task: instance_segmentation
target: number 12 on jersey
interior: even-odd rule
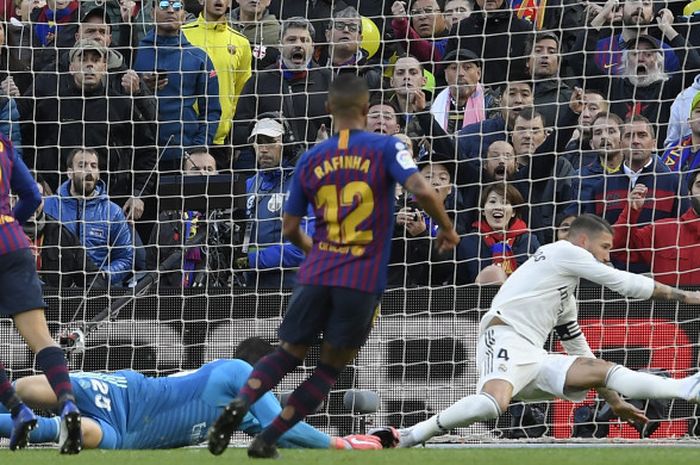
[[[373,232],[369,230],[358,230],[358,226],[364,221],[371,216],[374,210],[374,197],[370,186],[365,181],[353,181],[340,188],[335,185],[325,185],[319,188],[315,200],[317,209],[324,208],[324,220],[327,225],[328,240],[343,245],[362,245],[369,244],[373,239]],[[340,208],[353,206],[356,202],[356,206],[343,218],[339,218]]]

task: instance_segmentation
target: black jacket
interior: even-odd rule
[[[486,16],[484,12],[477,10],[458,24],[457,28],[449,34],[454,37],[449,40],[446,48],[445,55],[458,48],[467,48],[484,60],[482,71],[482,83],[486,85],[497,83],[504,83],[510,80],[509,76],[524,75],[525,65],[525,51],[527,42],[531,40],[534,26],[528,21],[517,17],[510,11],[502,11],[491,13]]]
[[[278,112],[282,114],[294,133],[297,140],[313,143],[316,139],[318,130],[323,123],[330,129],[330,119],[325,107],[328,91],[332,78],[331,70],[324,68],[310,68],[305,79],[285,80],[277,63],[252,76],[246,84],[238,101],[233,123],[233,141],[236,146],[247,146],[252,124],[257,119],[257,115],[266,112]]]
[[[86,252],[78,237],[56,220],[48,215],[44,215],[43,221],[44,225],[38,244],[41,248],[41,267],[39,271],[39,277],[46,286],[56,288],[67,288],[72,287],[102,289],[107,287],[107,281],[99,272],[99,268],[87,257]]]
[[[23,121],[22,132],[23,143],[27,146],[24,152],[24,158],[28,165],[36,168],[53,189],[57,189],[60,182],[59,170],[65,172],[68,154],[75,148],[81,147],[96,148],[100,156],[102,177],[106,182],[110,196],[138,196],[143,188],[145,194],[152,193],[153,178],[146,187],[146,182],[156,163],[157,154],[155,146],[154,121],[140,111],[139,105],[134,103],[140,99],[116,93],[112,88],[108,94],[102,86],[82,96],[82,89],[77,87],[71,74],[63,74],[56,80],[47,79],[43,84],[47,87],[37,87],[35,98],[21,98],[20,103],[20,113]],[[55,96],[56,84],[59,91]]]
[[[534,79],[534,104],[536,109],[544,117],[545,126],[551,127],[558,124],[558,120],[562,117],[572,95],[572,90],[563,82],[557,77],[552,79]]]

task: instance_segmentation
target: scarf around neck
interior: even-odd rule
[[[513,247],[514,243],[518,237],[528,232],[526,223],[521,218],[516,218],[511,223],[506,231],[496,231],[484,220],[478,220],[473,225],[482,235],[482,241],[490,248],[492,256],[492,264],[500,265],[508,276],[516,270],[518,265],[516,259],[513,255]]]

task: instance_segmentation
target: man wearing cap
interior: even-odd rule
[[[534,103],[539,113],[544,117],[546,127],[557,124],[572,94],[572,89],[560,80],[559,73],[561,62],[559,37],[552,32],[540,32],[535,35],[533,42],[527,43],[526,52],[528,56],[527,67],[534,83]]]
[[[153,5],[151,1],[147,0],[80,0],[82,12],[89,12],[94,9],[98,8],[103,10],[103,16],[108,24],[115,25],[113,36],[114,43],[121,47],[135,47],[153,25]]]
[[[453,134],[469,124],[476,124],[486,119],[486,112],[489,106],[485,93],[485,88],[480,84],[481,74],[481,63],[478,57],[471,51],[466,48],[449,52],[444,59],[444,74],[448,87],[441,91],[435,98],[430,110],[433,117],[446,133]]]
[[[692,101],[688,119],[687,120],[691,134],[675,141],[671,145],[663,154],[662,159],[666,166],[673,171],[690,172],[700,169],[700,92],[698,92]]]
[[[119,93],[115,89],[106,87],[108,49],[96,41],[84,39],[78,42],[69,53],[69,72],[55,77],[53,81],[54,92],[35,99],[36,104],[22,107],[22,136],[26,144],[25,157],[33,168],[42,175],[55,192],[61,180],[58,170],[65,171],[67,157],[73,148],[85,147],[94,148],[103,160],[104,181],[111,197],[119,196],[121,205],[133,198],[138,199],[149,191],[148,180],[156,162],[154,122],[143,118],[131,96]]]
[[[294,154],[285,154],[283,143],[285,128],[278,119],[264,118],[258,121],[253,128],[249,140],[253,145],[255,151],[257,164],[257,173],[246,181],[246,190],[248,194],[246,210],[249,221],[246,226],[242,252],[244,256],[236,260],[236,267],[245,270],[246,284],[251,287],[279,289],[293,287],[296,281],[296,269],[304,259],[304,252],[284,238],[282,232],[282,222],[283,204],[293,173]],[[313,219],[306,223],[307,234],[313,227]]]
[[[653,37],[641,35],[637,39],[636,49],[631,47],[624,52],[623,62],[625,70],[622,75],[612,78],[610,90],[611,111],[624,119],[637,115],[645,116],[656,126],[657,141],[664,141],[670,113],[670,108],[674,98],[689,84],[692,77],[690,73],[674,73],[669,76],[664,69],[663,54],[658,41]],[[700,69],[700,55],[694,47],[682,47],[675,52],[687,70]],[[662,28],[665,34],[678,34],[667,25]],[[673,21],[668,17],[664,15],[664,21]]]
[[[469,49],[483,59],[482,82],[486,86],[501,85],[509,80],[509,75],[515,70],[520,72],[524,64],[525,48],[534,28],[533,24],[527,20],[518,17],[516,13],[510,9],[510,2],[503,0],[475,0],[473,13],[457,25],[456,32],[451,32],[446,48],[447,53],[453,50],[464,49]]]
[[[637,39],[641,36],[648,35],[651,22],[657,23],[665,36],[664,40],[660,43],[664,59],[664,69],[668,72],[680,71],[683,62],[674,50],[686,47],[684,40],[673,28],[673,15],[670,10],[664,8],[657,13],[655,22],[654,4],[652,0],[609,0],[602,6],[589,3],[591,22],[592,28],[585,28],[579,39],[579,43],[583,46],[583,39],[586,38],[585,50],[594,53],[586,58],[587,74],[623,75],[624,71],[623,51],[636,48]],[[612,14],[621,10],[622,20],[622,30],[619,34],[607,35],[601,38],[597,32],[609,19]],[[584,47],[579,46],[579,50]]]

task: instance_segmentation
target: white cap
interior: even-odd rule
[[[268,136],[274,138],[278,138],[284,134],[284,129],[282,124],[276,120],[271,118],[265,118],[258,121],[254,127],[249,137],[249,141],[252,142],[257,135],[263,135]]]

